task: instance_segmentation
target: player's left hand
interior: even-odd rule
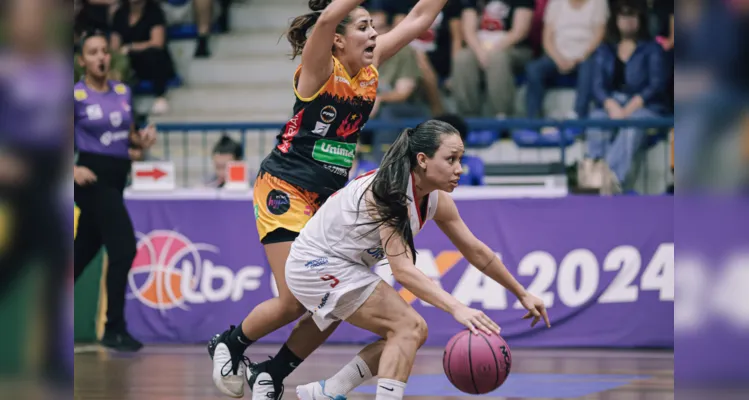
[[[519,299],[524,308],[528,310],[528,313],[522,318],[525,319],[534,318],[530,326],[534,327],[542,317],[548,329],[551,327],[548,315],[543,302],[541,299],[529,293]]]
[[[141,146],[143,149],[147,149],[151,147],[156,141],[156,130],[154,124],[149,124],[148,126],[140,130],[139,133],[141,140]]]

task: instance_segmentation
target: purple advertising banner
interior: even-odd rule
[[[554,199],[457,200],[459,211],[474,235],[494,249],[518,280],[547,304],[553,328],[531,327],[515,297],[469,264],[432,222],[416,237],[417,267],[464,303],[483,310],[503,328],[502,335],[516,347],[674,347],[674,294],[673,197],[571,197]],[[200,343],[232,325],[239,324],[253,307],[277,293],[254,224],[252,202],[245,200],[131,200],[126,201],[138,236],[138,252],[130,274],[126,315],[132,334],[145,342]],[[381,269],[377,272],[400,292],[426,320],[429,326],[428,345],[442,346],[462,328],[449,314],[421,302],[394,282],[389,270]],[[328,341],[335,343],[365,343],[373,340],[375,335],[344,323]],[[264,338],[264,342],[281,343],[288,337],[292,324]]]
[[[678,300],[674,315],[675,340],[677,349],[674,359],[677,366],[675,376],[680,387],[710,383],[722,389],[737,387],[739,382],[745,389],[749,381],[749,287],[749,198],[696,198],[682,197],[675,202],[675,224],[679,250],[676,259],[678,270],[675,283]]]

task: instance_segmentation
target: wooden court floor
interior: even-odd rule
[[[673,352],[653,351],[540,350],[521,349],[513,350],[513,370],[506,383],[494,392],[481,396],[464,395],[453,388],[444,376],[442,369],[442,349],[425,348],[420,351],[406,391],[406,398],[411,400],[516,399],[551,399],[572,398],[590,400],[661,400],[674,399],[674,369]],[[159,400],[227,399],[214,388],[211,379],[211,363],[204,346],[150,346],[135,354],[114,353],[94,345],[76,347],[74,399],[79,400]],[[296,400],[295,385],[329,377],[353,357],[361,347],[343,346],[328,346],[320,349],[301,365],[286,381],[287,388],[284,398]],[[375,389],[373,380],[364,384],[347,398],[351,400],[373,400]],[[254,361],[260,361],[275,353],[279,346],[252,346],[247,353]],[[251,399],[250,391],[246,389],[245,398]]]

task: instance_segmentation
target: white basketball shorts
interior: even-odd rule
[[[334,322],[340,320],[345,320],[361,307],[373,292],[382,278],[364,264],[356,264],[351,261],[329,256],[305,257],[292,249],[286,264],[285,275],[287,284],[291,292],[304,307],[311,312],[314,321],[320,330],[324,330]]]

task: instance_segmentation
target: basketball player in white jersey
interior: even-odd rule
[[[286,278],[290,291],[303,306],[313,314],[312,318],[321,331],[340,319],[385,338],[368,346],[332,379],[296,387],[299,400],[344,400],[347,393],[372,376],[379,376],[376,400],[401,400],[418,348],[427,340],[426,322],[395,290],[370,269],[386,257],[395,279],[417,297],[450,314],[474,333],[499,334],[499,326],[482,312],[465,306],[416,268],[414,238],[428,220],[432,218],[469,262],[513,293],[529,312],[522,318],[533,318],[532,327],[543,317],[548,328],[550,324],[543,302],[522,287],[490,248],[476,238],[462,220],[450,194],[457,185],[462,171],[460,160],[465,148],[457,130],[447,123],[431,120],[403,132],[386,155],[379,170],[363,175],[332,196],[308,222],[293,245],[286,266]],[[271,378],[262,372],[257,380]]]

